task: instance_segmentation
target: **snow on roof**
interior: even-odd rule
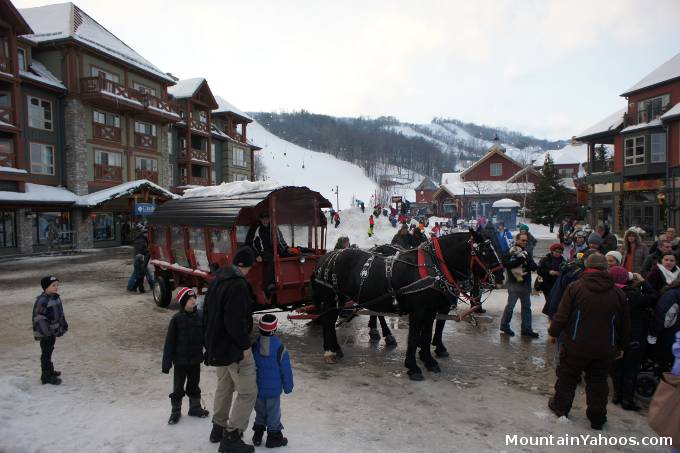
[[[460,177],[461,173],[444,173],[442,176],[442,188],[452,195],[461,195],[465,194],[469,195],[517,193],[523,193],[524,191],[531,192],[534,186],[533,183],[509,183],[506,181],[463,181]]]
[[[661,118],[657,118],[647,123],[641,123],[627,127],[621,131],[623,133],[630,132],[638,130],[643,129],[662,126],[662,122]]]
[[[492,205],[493,208],[509,208],[520,207],[520,203],[514,200],[508,198],[504,198],[496,201]]]
[[[248,115],[220,96],[215,96],[215,100],[217,101],[218,107],[217,109],[213,110],[213,113],[232,113],[245,118],[252,121],[253,119]]]
[[[82,196],[78,197],[77,204],[78,206],[92,207],[113,199],[122,197],[131,194],[137,190],[147,187],[171,199],[177,198],[179,197],[154,183],[144,179],[127,182],[113,187]]]
[[[533,164],[536,166],[542,166],[549,154],[552,159],[554,164],[558,165],[573,164],[579,164],[588,160],[588,144],[577,142],[575,143],[571,143],[560,149],[547,151],[541,155],[537,157]],[[609,151],[610,155],[613,155],[614,148],[613,145],[602,145]]]
[[[62,90],[66,90],[66,88],[60,80],[55,76],[41,63],[37,60],[33,59],[29,67],[30,71],[20,71],[20,76],[31,79],[42,83]]]
[[[680,53],[678,53],[669,60],[658,67],[633,86],[620,95],[625,96],[637,91],[639,91],[680,77]]]
[[[172,78],[148,61],[75,5],[69,2],[30,8],[20,9],[20,12],[33,30],[34,34],[24,35],[25,38],[35,43],[42,43],[67,39],[72,39],[93,48],[121,61],[136,67],[168,82],[175,82]]]
[[[623,117],[625,112],[627,112],[627,108],[623,108],[618,110],[576,136],[576,139],[587,137],[612,131],[623,125]]]
[[[182,198],[215,197],[227,197],[254,192],[267,191],[272,191],[286,186],[272,181],[235,181],[237,182],[224,183],[214,186],[209,186],[187,189]]]
[[[27,171],[23,169],[19,169],[12,167],[0,166],[0,172],[13,173],[21,173],[25,174],[28,172]]]
[[[200,87],[201,85],[207,79],[198,77],[200,78],[193,78],[181,80],[177,81],[175,86],[168,87],[168,93],[172,96],[177,99],[189,98],[193,96]]]
[[[677,103],[676,105],[660,117],[662,121],[666,121],[676,117],[680,115],[680,103]]]
[[[25,192],[0,191],[0,201],[33,202],[60,203],[73,204],[77,202],[79,197],[65,188],[42,185],[30,183],[25,183]]]
[[[434,190],[438,189],[438,187],[431,178],[427,177],[425,177],[422,181],[415,189],[416,190]]]

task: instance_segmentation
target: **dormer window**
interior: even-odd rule
[[[659,96],[653,98],[638,102],[637,109],[638,123],[647,123],[657,118],[666,111],[670,103],[670,94],[667,94]]]

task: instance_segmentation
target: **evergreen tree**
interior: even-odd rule
[[[542,168],[538,182],[534,185],[534,191],[529,195],[528,206],[532,220],[537,223],[548,224],[552,222],[556,222],[566,215],[570,214],[571,208],[569,202],[568,189],[563,185],[558,171],[555,167],[552,159],[548,153]]]

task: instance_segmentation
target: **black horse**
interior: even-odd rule
[[[503,279],[502,266],[491,241],[484,239],[478,232],[456,233],[422,244],[417,249],[402,251],[390,257],[357,249],[347,249],[328,252],[318,263],[312,279],[314,300],[321,314],[324,337],[324,356],[327,362],[334,363],[336,358],[343,355],[336,336],[335,324],[347,301],[353,301],[360,307],[379,312],[409,314],[409,330],[405,364],[411,380],[422,380],[423,376],[415,357],[416,348],[420,348],[420,357],[429,371],[440,372],[438,364],[431,354],[430,342],[434,320],[438,311],[449,311],[451,295],[461,290],[461,283],[476,275],[481,279],[498,281]]]

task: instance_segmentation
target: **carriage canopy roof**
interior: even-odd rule
[[[320,194],[305,187],[265,185],[258,185],[251,183],[251,190],[219,190],[219,186],[212,190],[194,193],[189,193],[180,199],[169,201],[157,207],[154,213],[148,219],[149,225],[182,225],[200,227],[210,227],[231,228],[241,216],[241,220],[252,222],[257,219],[257,212],[269,209],[269,202],[274,194],[276,197],[277,223],[310,222],[314,216],[314,200],[317,200],[317,208],[327,208],[333,205]],[[230,183],[224,186],[236,183]]]

